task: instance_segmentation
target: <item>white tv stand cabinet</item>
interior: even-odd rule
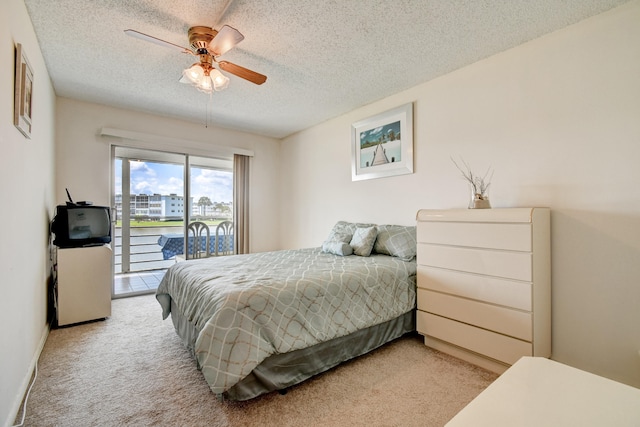
[[[112,250],[109,245],[74,248],[56,248],[56,263],[57,281],[55,290],[56,304],[57,325],[62,326],[109,317],[111,313]]]
[[[426,345],[501,374],[523,356],[551,357],[550,226],[550,212],[548,208],[509,208],[496,209],[420,210],[417,215],[417,331],[424,336]]]

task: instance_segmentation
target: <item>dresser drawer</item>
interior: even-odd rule
[[[418,309],[424,311],[477,326],[481,328],[507,335],[527,341],[532,341],[532,318],[531,313],[494,305],[422,289],[418,289]]]
[[[476,249],[435,245],[420,243],[417,246],[417,261],[419,265],[429,266],[506,278],[525,281],[532,281],[532,256],[530,252],[511,252],[494,250]]]
[[[532,344],[524,341],[509,337],[425,312],[417,311],[417,331],[421,333],[489,357],[510,365],[514,363],[523,356],[532,356]]]
[[[531,225],[527,223],[508,224],[492,223],[469,223],[447,222],[419,222],[417,226],[417,241],[421,243],[429,243],[482,248],[522,251],[531,251],[532,246]]]
[[[418,287],[472,299],[515,308],[526,311],[532,311],[532,286],[530,282],[525,282],[449,270],[419,265],[417,269],[417,279]]]

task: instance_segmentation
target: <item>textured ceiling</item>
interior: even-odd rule
[[[25,0],[57,95],[65,97],[220,126],[280,138],[350,111],[624,3],[629,0],[234,0]],[[124,35],[124,30],[133,29],[182,46],[188,46],[187,29],[195,25],[219,27],[225,24],[238,28],[246,38],[221,58],[269,76],[267,82],[258,86],[231,75],[229,88],[210,97],[178,81],[182,70],[195,61],[195,57]]]

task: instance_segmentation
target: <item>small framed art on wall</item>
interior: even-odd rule
[[[14,111],[14,124],[27,138],[31,138],[32,124],[32,104],[33,82],[33,71],[28,61],[21,44],[16,44],[15,71],[15,78],[14,82],[15,88]]]
[[[352,125],[352,180],[354,181],[413,173],[413,103],[409,103],[357,122]]]

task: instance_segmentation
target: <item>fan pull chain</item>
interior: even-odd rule
[[[210,107],[212,107],[213,97],[213,93],[212,91],[209,95],[209,99],[206,105],[206,111],[205,124],[205,128],[208,128],[210,112]]]

